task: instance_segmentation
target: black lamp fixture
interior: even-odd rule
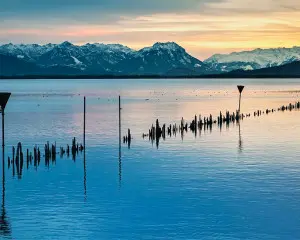
[[[6,105],[11,95],[11,93],[7,92],[0,92],[0,111],[2,114],[2,147],[4,147],[5,146],[4,141],[4,113]]]
[[[244,86],[240,85],[237,86],[237,87],[239,91],[240,94],[239,99],[239,106],[238,113],[240,114],[241,99],[241,95],[244,88]]]

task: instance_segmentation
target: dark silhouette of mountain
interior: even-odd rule
[[[64,66],[54,66],[46,67],[38,66],[37,64],[20,59],[16,57],[2,54],[0,54],[0,75],[3,76],[12,76],[33,75],[60,75],[58,74],[65,75],[63,74],[70,75],[81,74],[81,71],[75,68]]]
[[[40,69],[35,63],[24,61],[26,60],[18,59],[17,57],[1,54],[0,55],[0,75],[4,75],[8,76],[13,75],[17,75],[24,74],[22,75],[31,74],[38,74],[40,73]]]
[[[198,73],[193,69],[185,68],[184,68],[175,68],[170,70],[164,75],[169,76],[195,76],[200,74]]]

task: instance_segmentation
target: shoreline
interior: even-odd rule
[[[97,80],[98,79],[211,79],[215,78],[222,79],[235,79],[239,78],[248,79],[285,79],[283,78],[295,79],[300,78],[300,75],[238,75],[224,74],[226,75],[220,74],[221,75],[215,74],[217,75],[197,75],[179,76],[157,75],[25,75],[19,76],[21,75],[7,76],[0,76],[0,80],[21,79],[50,79],[93,79]]]

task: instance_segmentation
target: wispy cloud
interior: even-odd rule
[[[2,20],[0,24],[0,42],[38,42],[42,43],[53,42],[59,42],[67,40],[77,43],[96,42],[118,42],[137,49],[143,46],[152,44],[157,41],[176,41],[197,57],[204,58],[214,53],[221,52],[227,52],[244,49],[278,47],[289,47],[300,44],[300,2],[292,0],[217,0],[213,1],[203,0],[160,0],[146,1],[128,0],[124,1],[110,0],[99,1],[87,0],[83,5],[83,1],[75,0],[58,5],[61,1],[12,0],[6,2],[0,11]]]

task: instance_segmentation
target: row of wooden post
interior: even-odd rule
[[[156,124],[151,126],[147,134],[144,133],[142,136],[143,138],[148,137],[152,144],[156,139],[156,145],[158,146],[160,137],[164,140],[166,139],[166,132],[168,136],[176,135],[179,131],[183,138],[183,133],[188,131],[189,129],[196,134],[198,129],[201,131],[204,127],[204,130],[208,128],[211,130],[213,125],[217,124],[221,130],[223,123],[228,127],[230,123],[238,122],[246,117],[246,118],[251,117],[251,114],[240,114],[239,110],[235,111],[231,115],[229,111],[228,111],[223,115],[221,111],[217,119],[213,119],[212,115],[210,113],[209,117],[204,117],[202,121],[202,118],[200,114],[198,119],[196,114],[193,120],[189,124],[182,118],[179,125],[171,124],[166,128],[166,123],[161,127],[158,119],[156,120]],[[290,103],[290,104],[286,106],[282,106],[277,109],[277,111],[291,111],[295,109],[300,110],[300,102],[296,102],[295,104]],[[276,112],[276,109],[267,109],[264,111],[258,110],[253,113],[254,116],[260,116],[263,114],[268,114]]]
[[[27,170],[32,163],[36,169],[40,164],[41,158],[44,157],[45,161],[45,166],[49,166],[50,161],[55,164],[56,160],[56,155],[59,153],[62,159],[65,153],[69,156],[71,151],[73,161],[75,161],[76,155],[84,150],[83,145],[76,143],[76,139],[74,137],[72,141],[72,145],[71,149],[68,144],[66,148],[60,147],[59,152],[57,152],[56,143],[50,145],[48,141],[44,146],[44,154],[42,154],[40,148],[34,145],[33,154],[27,147],[26,154],[26,164]],[[8,157],[8,169],[12,164],[13,171],[13,175],[15,175],[15,167],[17,174],[18,178],[21,178],[22,174],[23,167],[24,161],[24,156],[21,142],[19,142],[17,146],[17,150],[13,145],[12,150],[12,158]]]

